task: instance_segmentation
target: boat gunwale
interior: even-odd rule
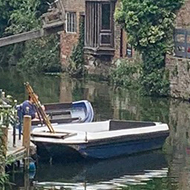
[[[105,138],[93,139],[87,139],[89,138],[82,140],[78,141],[73,140],[73,142],[65,141],[64,143],[64,141],[67,137],[63,138],[56,137],[54,136],[50,137],[44,136],[38,136],[32,135],[32,138],[42,138],[46,139],[45,141],[43,141],[31,139],[31,140],[35,145],[35,142],[43,142],[57,144],[62,144],[67,146],[76,145],[80,145],[84,144],[89,146],[93,146],[93,145],[97,146],[97,143],[103,144],[107,144],[108,141],[113,143],[113,144],[117,142],[121,142],[132,141],[143,140],[148,139],[146,140],[153,138],[157,138],[167,136],[169,135],[169,130],[164,130],[166,131],[157,131],[149,133],[144,133],[132,135],[133,134],[127,135],[117,136]],[[63,140],[63,141],[59,142],[53,142],[52,139],[59,139]],[[76,135],[76,134],[72,133],[71,136],[67,136],[70,137]],[[47,140],[47,139],[48,138],[52,140],[48,141]]]
[[[35,136],[35,134],[39,136],[39,133],[46,133],[53,136],[56,136],[56,134],[67,133],[87,134],[90,135],[99,135],[107,133],[109,134],[114,133],[125,133],[127,132],[133,134],[140,134],[142,133],[147,134],[153,131],[154,132],[165,131],[169,130],[169,129],[168,125],[164,123],[160,123],[156,125],[151,126],[147,126],[130,128],[124,128],[116,130],[110,130],[110,126],[109,124],[110,120],[106,120],[108,121],[98,122],[85,123],[69,124],[64,127],[66,128],[62,128],[61,125],[55,125],[53,126],[55,131],[55,133],[52,133],[45,127],[38,128],[32,131],[31,135],[34,136]],[[95,124],[100,124],[98,123],[103,124],[101,123],[105,124],[104,128],[98,130],[92,131],[83,130],[79,130],[81,126],[86,125],[84,126],[97,128]],[[79,129],[76,128],[76,126],[79,128]],[[138,131],[139,129],[139,133],[137,133]],[[108,125],[108,126],[106,125],[107,123]],[[127,135],[126,133],[125,135]],[[78,126],[79,124],[79,127]]]

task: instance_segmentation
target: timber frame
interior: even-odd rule
[[[85,45],[84,49],[86,54],[97,55],[107,55],[114,56],[114,50],[115,52],[114,45],[114,18],[113,18],[115,7],[116,0],[85,0]]]

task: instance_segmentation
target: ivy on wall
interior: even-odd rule
[[[175,12],[180,8],[184,1],[185,0],[159,0],[161,1],[153,0],[121,0],[121,5],[117,9],[115,15],[115,19],[123,26],[126,31],[128,35],[128,41],[132,44],[134,48],[142,54],[143,63],[142,68],[142,75],[141,82],[144,88],[146,95],[164,96],[169,94],[169,85],[168,74],[165,70],[165,56],[167,52],[172,50],[173,31],[175,18]]]
[[[84,64],[84,32],[84,17],[81,16],[80,18],[79,31],[79,37],[77,45],[73,48],[69,61],[69,65],[67,69],[67,72],[72,76],[80,77],[84,75],[85,75],[86,71]]]

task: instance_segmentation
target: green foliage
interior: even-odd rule
[[[24,47],[24,43],[18,43],[20,44],[16,44],[3,47],[0,48],[0,66],[4,66],[3,67],[7,66],[11,66],[16,64],[17,62],[22,56],[23,51]]]
[[[9,125],[14,125],[17,121],[17,114],[15,106],[16,106],[17,102],[17,101],[12,99],[12,98],[13,97],[8,95],[6,99],[8,102],[9,100],[9,104],[6,104],[0,97],[0,127],[4,126],[9,127]]]
[[[17,0],[19,1],[11,0],[1,0],[0,3],[0,9],[2,16],[0,19],[0,36],[3,36],[8,34],[12,34],[19,33],[21,32],[30,30],[35,27],[38,26],[38,20],[36,16],[37,12],[38,12],[38,8],[40,4],[40,1],[32,0]]]
[[[2,174],[0,174],[0,187],[4,186],[5,183],[8,182],[8,174],[4,173]],[[2,166],[3,165],[0,166],[1,168]],[[1,154],[1,153],[0,152],[0,154]],[[0,159],[1,159],[1,158],[0,157]]]
[[[80,19],[79,34],[79,38],[78,43],[73,49],[71,57],[70,55],[69,65],[67,69],[67,71],[71,76],[75,76],[80,77],[84,75],[85,75],[86,72],[84,64],[84,49],[83,51],[84,45],[84,19],[82,16]]]
[[[165,65],[164,60],[166,53],[171,50],[172,37],[174,24],[175,15],[175,11],[179,9],[185,0],[173,0],[175,1],[165,0],[160,1],[152,0],[141,1],[139,0],[122,0],[121,6],[116,10],[115,17],[118,22],[123,25],[128,35],[128,41],[132,44],[134,48],[142,54],[143,64],[143,79],[142,83],[145,88],[144,90],[150,95],[167,95],[169,91],[169,83],[165,81],[162,82],[161,80],[167,80],[164,73],[164,69]],[[162,94],[160,94],[160,87],[165,88],[162,90]],[[152,87],[150,90],[146,88],[150,86]],[[147,84],[148,81],[152,84]]]
[[[20,9],[19,7],[22,3],[22,1],[20,0],[16,1],[12,0],[0,0],[0,10],[1,14],[0,21],[0,37],[3,37],[7,35],[15,33],[14,32],[7,29],[10,27],[11,27],[12,22],[10,21],[11,15],[12,15],[14,10]],[[14,64],[19,59],[22,54],[23,47],[23,43],[19,43],[21,44],[17,44],[0,48],[0,65],[3,66],[8,66]]]
[[[25,42],[4,47],[0,48],[0,65],[5,66],[18,65],[18,69],[29,72],[55,72],[60,71],[61,67],[59,59],[59,40],[57,36],[50,36],[39,39]],[[2,2],[0,0],[0,9],[2,12],[3,17],[0,18],[0,36],[10,35],[27,31],[35,29],[40,27],[40,21],[39,17],[45,12],[46,12],[48,7],[47,1],[38,0],[22,0],[24,1],[18,0],[19,1],[12,0],[8,1],[6,0]],[[48,2],[52,2],[53,0],[48,1]]]
[[[7,96],[6,100],[9,101],[9,105],[5,103],[5,102],[1,97],[0,100],[0,186],[3,186],[8,180],[8,175],[4,172],[4,168],[7,163],[8,163],[9,159],[6,158],[5,151],[5,146],[4,148],[2,141],[3,143],[3,138],[2,134],[3,134],[1,130],[2,130],[2,127],[9,127],[9,125],[15,125],[17,121],[17,115],[15,107],[15,105],[17,102],[18,101],[14,101],[11,96]]]
[[[156,70],[153,71],[153,72],[145,74],[142,75],[141,82],[143,84],[144,90],[145,95],[157,96],[157,95],[161,96],[165,96],[169,94],[169,82],[168,78],[169,76],[167,70],[166,72],[164,68]]]
[[[36,16],[37,10],[38,5],[39,7],[40,2],[35,0],[23,0],[20,4],[18,8],[13,10],[10,16],[9,20],[10,26],[7,27],[6,30],[7,33],[14,34],[20,33],[26,31],[28,31],[39,26],[39,22]]]
[[[170,0],[164,0],[160,1],[152,0],[143,1],[137,0],[122,0],[122,4],[120,8],[116,12],[115,17],[118,22],[125,25],[124,26],[126,30],[129,35],[129,41],[135,48],[141,52],[147,51],[147,46],[152,48],[159,44],[165,46],[166,49],[167,44],[163,42],[170,40],[174,23],[175,14],[173,13],[178,9],[179,9],[183,1],[184,0],[175,0],[171,2]]]
[[[59,37],[56,35],[52,35],[50,36],[41,38],[26,42],[25,44],[25,48],[23,52],[23,56],[18,62],[18,68],[20,71],[24,71],[28,73],[51,72],[57,72],[61,71],[61,66],[59,54]]]
[[[110,77],[112,85],[113,83],[116,87],[119,86],[123,86],[127,88],[133,88],[138,86],[139,84],[139,77],[141,72],[141,68],[140,64],[134,63],[130,63],[130,62],[126,60],[122,60],[120,64],[118,65],[116,69],[112,69],[111,72]]]
[[[0,36],[3,36],[9,34],[13,34],[21,32],[30,30],[39,26],[39,19],[38,19],[43,13],[47,11],[48,7],[47,1],[39,0],[16,0],[18,1],[12,0],[0,0],[0,10],[1,14],[0,21]],[[48,2],[53,2],[53,0],[49,0]]]

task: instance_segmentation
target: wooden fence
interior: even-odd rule
[[[174,34],[174,48],[175,46],[174,52],[176,57],[188,58],[189,60],[190,56],[190,30],[184,29],[175,29]]]

